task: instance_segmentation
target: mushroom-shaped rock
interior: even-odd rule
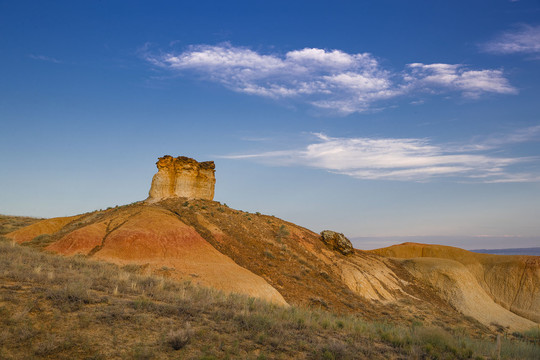
[[[351,243],[342,233],[338,233],[330,230],[325,230],[321,232],[321,236],[322,240],[326,245],[332,249],[337,251],[345,255],[353,254],[354,249]]]

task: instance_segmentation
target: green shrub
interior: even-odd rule
[[[287,227],[283,224],[278,228],[278,229],[276,233],[276,239],[280,242],[286,237],[290,235],[290,233]]]

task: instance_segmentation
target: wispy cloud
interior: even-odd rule
[[[176,53],[172,52],[156,54],[145,49],[143,57],[155,66],[182,74],[187,73],[197,74],[207,80],[219,83],[234,91],[254,95],[276,99],[288,99],[311,104],[316,107],[331,110],[346,114],[371,110],[376,102],[405,95],[414,95],[419,93],[458,92],[467,97],[477,97],[486,93],[513,94],[518,91],[511,86],[501,70],[472,70],[461,64],[410,64],[402,71],[397,72],[383,68],[377,58],[369,53],[350,54],[339,50],[330,50],[311,48],[290,51],[284,54],[263,54],[244,47],[236,47],[229,44],[215,45],[195,45],[182,52]]]
[[[540,125],[539,125],[529,127],[515,130],[507,133],[503,135],[502,134],[494,135],[487,137],[479,142],[483,149],[496,148],[502,145],[510,144],[521,143],[540,140]]]
[[[501,70],[467,70],[463,65],[437,64],[430,64],[415,63],[407,65],[412,72],[405,78],[417,87],[425,87],[427,90],[439,87],[445,90],[452,90],[461,91],[464,96],[475,98],[485,93],[517,94],[517,90],[511,86]]]
[[[505,32],[488,42],[480,46],[483,51],[496,54],[512,54],[517,53],[539,55],[540,53],[540,26],[521,25],[511,30]]]
[[[458,146],[445,144],[439,145],[433,144],[429,139],[407,138],[338,138],[316,133],[314,142],[300,149],[275,151],[259,153],[225,156],[230,159],[249,159],[275,165],[304,166],[323,169],[361,179],[411,181],[427,181],[441,178],[479,182],[517,182],[540,181],[540,176],[533,174],[512,172],[510,166],[527,163],[539,159],[528,157],[506,157],[494,156],[485,150],[494,148],[504,142],[489,141],[489,146],[483,144]],[[523,131],[518,131],[512,138],[514,142],[529,141],[533,138],[522,136]],[[538,136],[537,126],[532,131]]]
[[[43,61],[50,62],[58,64],[62,63],[62,61],[52,57],[42,55],[38,55],[30,54],[29,57],[33,59]]]

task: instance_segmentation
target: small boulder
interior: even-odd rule
[[[332,249],[337,251],[345,255],[349,255],[354,253],[354,249],[351,243],[343,234],[328,230],[321,231],[321,236],[322,240],[326,245]]]

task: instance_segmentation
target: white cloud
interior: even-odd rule
[[[516,94],[517,90],[511,86],[501,70],[468,70],[461,65],[439,64],[433,64],[427,65],[420,63],[416,63],[408,65],[412,72],[406,79],[417,86],[433,87],[433,85],[439,85],[447,89],[454,89],[463,92],[464,96],[477,97],[484,93],[489,92],[505,94]]]
[[[315,134],[316,141],[301,149],[266,152],[253,154],[226,156],[231,159],[249,159],[281,166],[288,165],[313,167],[362,179],[377,179],[407,181],[427,181],[441,177],[480,182],[513,182],[540,181],[540,176],[526,173],[515,173],[509,170],[511,166],[538,160],[531,158],[494,156],[485,150],[495,148],[495,142],[491,141],[489,147],[479,143],[477,146],[434,145],[428,139],[368,138],[336,138],[321,134]],[[517,131],[513,141],[528,141],[532,138],[520,137],[521,131]]]
[[[263,54],[247,48],[223,44],[215,46],[205,45],[195,45],[180,53],[151,54],[146,51],[145,58],[154,65],[177,72],[198,74],[207,80],[219,83],[234,91],[277,99],[289,99],[345,114],[364,111],[374,108],[376,102],[404,95],[413,95],[419,92],[443,92],[454,91],[461,92],[464,96],[475,97],[488,93],[513,94],[517,92],[508,82],[501,70],[471,70],[460,64],[410,64],[404,72],[395,72],[383,68],[375,57],[368,53],[349,54],[339,50],[327,50],[315,48],[308,48],[290,51],[283,55],[275,54]]]
[[[481,45],[481,49],[486,52],[498,54],[511,54],[515,53],[530,54],[540,54],[540,26],[523,25],[511,30],[503,33],[494,39],[486,43]]]
[[[317,66],[330,69],[345,69],[354,67],[356,63],[361,63],[364,61],[373,65],[373,66],[377,66],[376,62],[373,61],[368,54],[364,54],[350,55],[338,50],[335,50],[328,52],[322,49],[312,48],[304,48],[306,49],[291,51],[286,54],[286,60],[290,62],[301,64],[305,66]]]

